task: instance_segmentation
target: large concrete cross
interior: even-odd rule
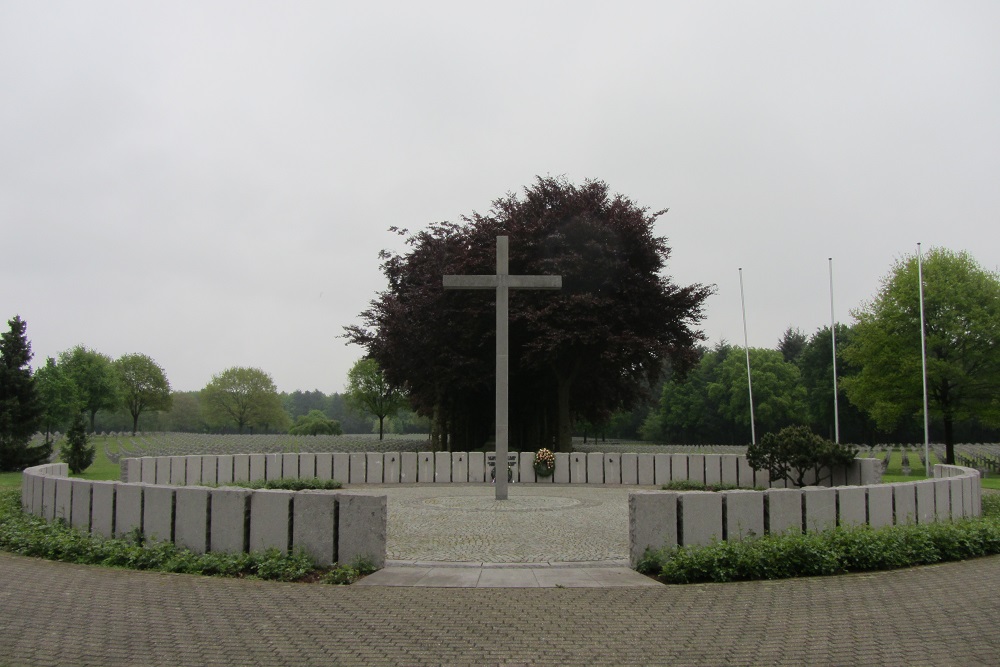
[[[472,289],[479,290],[496,289],[496,408],[495,419],[496,427],[495,496],[497,500],[506,500],[508,496],[508,484],[506,471],[508,448],[508,397],[509,375],[508,352],[508,298],[510,289],[558,290],[562,285],[561,276],[523,275],[510,275],[508,264],[508,236],[497,236],[497,264],[496,275],[443,275],[443,289]]]

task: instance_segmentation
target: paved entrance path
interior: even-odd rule
[[[149,665],[494,665],[995,665],[1000,663],[1000,557],[893,572],[769,582],[633,588],[479,589],[356,587],[272,583],[126,571],[57,563],[0,553],[0,665],[118,666]]]

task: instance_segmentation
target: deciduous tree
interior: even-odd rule
[[[375,359],[361,359],[350,369],[345,397],[348,403],[355,411],[372,415],[378,419],[379,427],[379,439],[383,440],[384,424],[385,418],[394,414],[407,404],[406,396],[388,381]]]
[[[75,414],[80,412],[80,404],[75,384],[62,367],[57,364],[54,358],[48,357],[45,365],[35,371],[34,378],[43,410],[42,414],[41,427],[47,443],[51,443],[51,434],[69,424]]]
[[[256,426],[266,429],[270,427],[282,430],[287,427],[288,417],[282,406],[281,400],[271,376],[258,368],[232,367],[214,376],[201,393],[201,404],[209,423],[234,425],[241,434],[247,426]]]
[[[82,409],[88,413],[90,418],[90,431],[94,432],[96,413],[101,410],[116,410],[119,406],[119,390],[118,377],[111,359],[105,355],[80,345],[59,354],[59,363],[75,384]]]
[[[927,379],[931,419],[942,428],[948,463],[954,463],[954,427],[957,422],[974,418],[988,425],[1000,425],[1000,289],[1000,276],[981,267],[968,253],[936,248],[929,251],[923,263],[927,358]],[[923,406],[918,265],[916,255],[899,260],[884,279],[876,297],[852,313],[857,320],[854,339],[844,352],[846,359],[860,368],[857,374],[843,381],[848,397],[871,415],[881,428],[887,429],[903,419],[921,419]]]
[[[670,251],[664,238],[653,235],[654,222],[666,211],[651,212],[620,195],[612,196],[605,182],[589,181],[578,187],[561,178],[541,177],[519,197],[513,193],[495,201],[488,215],[474,213],[462,219],[462,224],[440,223],[408,238],[411,251],[404,255],[384,254],[382,268],[390,285],[362,315],[363,325],[347,327],[347,339],[366,347],[393,385],[406,388],[417,411],[433,419],[433,433],[441,435],[443,446],[479,448],[493,430],[495,301],[486,294],[442,290],[443,274],[495,274],[497,235],[510,237],[510,274],[562,275],[562,290],[555,292],[514,291],[509,298],[510,442],[514,448],[536,449],[540,446],[568,449],[574,418],[602,424],[614,411],[631,409],[647,387],[655,386],[666,357],[681,366],[695,362],[694,344],[703,337],[694,327],[702,318],[702,304],[714,289],[700,285],[678,286],[662,274]]]
[[[171,405],[171,394],[169,382],[163,370],[153,359],[143,354],[134,353],[124,355],[113,363],[118,375],[121,402],[132,418],[132,434],[135,435],[141,413],[149,411],[168,410]]]

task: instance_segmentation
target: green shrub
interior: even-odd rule
[[[66,438],[60,450],[60,459],[68,465],[70,471],[74,474],[80,474],[92,464],[95,458],[96,450],[94,446],[89,444],[89,440],[86,433],[84,419],[81,413],[77,412],[67,432]]]
[[[858,452],[853,446],[835,443],[816,435],[806,426],[791,426],[782,429],[776,433],[766,433],[759,442],[752,444],[747,448],[747,462],[754,470],[767,470],[772,481],[783,479],[800,488],[806,484],[806,477],[811,471],[818,482],[830,477],[832,469],[850,464]]]
[[[342,483],[335,480],[312,478],[298,479],[258,480],[228,484],[231,486],[236,486],[253,489],[267,489],[297,491],[306,490],[336,490],[342,488]]]
[[[746,490],[745,487],[740,487],[734,484],[719,483],[715,484],[708,484],[694,480],[674,480],[661,486],[661,490],[674,491],[707,491],[716,492],[736,490]],[[762,487],[757,490],[764,490]]]

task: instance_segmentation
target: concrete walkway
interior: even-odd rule
[[[836,577],[710,585],[545,589],[509,588],[475,589],[287,584],[138,572],[56,563],[0,553],[0,666],[199,666],[438,665],[463,666],[798,665],[1000,665],[1000,557],[891,572]]]

